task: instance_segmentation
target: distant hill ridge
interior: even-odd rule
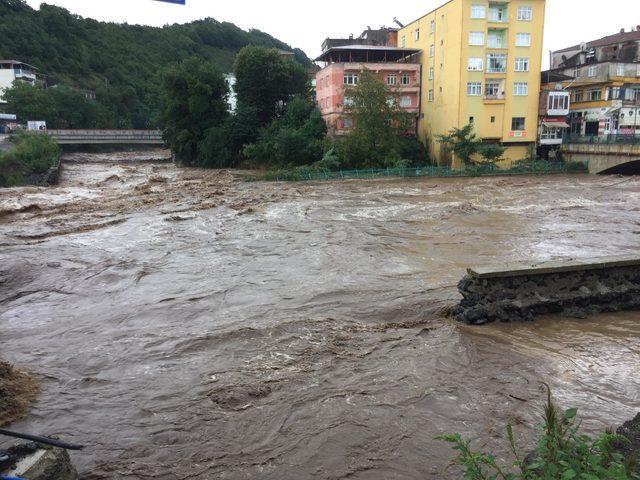
[[[296,60],[305,65],[312,63],[302,50],[293,48],[266,33],[256,30],[244,31],[233,24],[209,18],[185,24],[178,24],[156,27],[102,22],[72,14],[64,8],[43,4],[39,10],[32,9],[24,0],[0,0],[0,58],[19,60],[36,66],[43,73],[63,83],[79,88],[95,90],[103,101],[110,96],[116,96],[119,102],[141,103],[140,109],[154,110],[154,101],[159,83],[158,72],[167,65],[191,56],[195,56],[214,63],[224,72],[230,72],[237,52],[246,45],[261,45],[293,52]]]

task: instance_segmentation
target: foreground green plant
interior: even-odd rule
[[[17,186],[35,182],[36,177],[45,175],[51,167],[55,166],[59,162],[60,150],[56,142],[46,134],[20,131],[11,138],[14,148],[4,153],[0,153],[0,187]]]
[[[462,438],[459,434],[443,435],[437,438],[452,444],[454,449],[458,451],[457,461],[464,469],[464,480],[639,480],[640,476],[632,471],[632,463],[616,451],[616,445],[629,440],[621,436],[606,431],[594,439],[588,436],[578,434],[580,423],[577,419],[577,410],[572,408],[562,413],[553,402],[549,391],[548,399],[544,411],[544,421],[540,428],[540,437],[534,451],[526,457],[519,452],[515,444],[512,426],[508,424],[507,433],[509,447],[516,460],[510,465],[501,465],[493,455],[472,450],[470,441]]]

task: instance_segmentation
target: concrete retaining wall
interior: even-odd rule
[[[628,310],[640,310],[640,256],[628,257],[611,257],[594,259],[587,261],[547,262],[539,264],[510,264],[489,268],[470,269],[458,286],[463,299],[455,311],[456,320],[478,325],[496,321],[506,322],[532,320],[536,315],[557,314],[581,318],[592,314]]]

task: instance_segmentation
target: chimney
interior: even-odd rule
[[[620,31],[621,34],[625,33],[625,29],[623,27]]]
[[[636,28],[637,31],[640,31],[640,26],[639,24]]]
[[[350,34],[349,37],[350,40],[353,40],[354,39],[354,35],[352,34]]]

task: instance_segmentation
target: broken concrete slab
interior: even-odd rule
[[[78,480],[79,476],[75,468],[72,464],[67,451],[63,449],[43,446],[32,442],[28,442],[11,447],[4,455],[8,458],[0,463],[0,476],[22,478],[30,480]]]
[[[455,312],[456,319],[471,324],[483,324],[495,321],[507,322],[533,319],[536,315],[557,314],[581,318],[593,314],[629,310],[640,310],[640,256],[597,257],[587,260],[574,260],[534,263],[512,263],[488,267],[470,268],[458,286],[463,298]]]

